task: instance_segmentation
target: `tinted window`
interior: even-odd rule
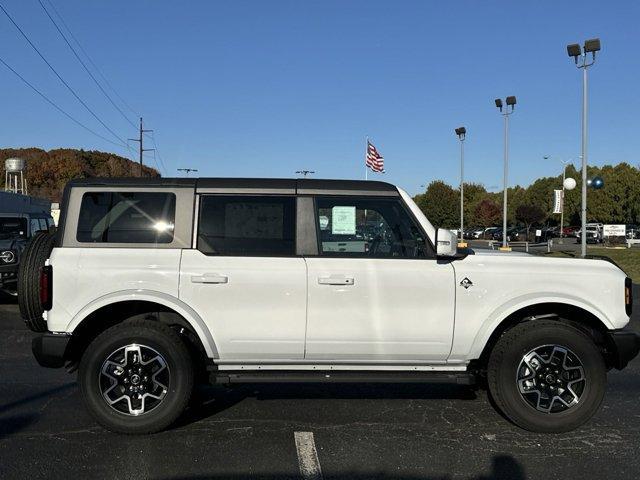
[[[134,192],[88,192],[83,195],[78,224],[77,241],[82,242],[133,243],[172,243],[173,237],[176,199],[174,193]]]
[[[295,199],[291,197],[229,196],[203,196],[201,200],[197,247],[203,253],[215,255],[231,255],[244,256],[293,255],[295,251],[294,231],[295,221]]]
[[[318,228],[320,243],[319,251],[323,255],[380,258],[423,258],[431,255],[429,246],[424,236],[401,202],[395,199],[344,197],[346,198],[318,198],[316,202]]]

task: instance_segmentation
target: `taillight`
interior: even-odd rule
[[[633,293],[632,280],[628,276],[625,280],[625,310],[627,315],[631,317],[633,306]]]
[[[48,265],[43,267],[42,267],[40,275],[40,302],[42,307],[46,312],[52,308],[52,266]]]

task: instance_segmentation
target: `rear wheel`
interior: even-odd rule
[[[182,339],[169,326],[150,320],[135,320],[116,325],[101,334],[88,346],[81,359],[78,377],[85,404],[100,424],[112,431],[131,434],[153,433],[165,429],[177,419],[186,407],[193,389],[193,367],[190,354]]]
[[[588,335],[574,327],[559,321],[545,320],[536,320],[517,325],[505,333],[498,341],[490,355],[487,374],[490,392],[498,408],[513,422],[524,429],[539,432],[564,432],[572,430],[589,420],[598,410],[606,390],[606,368],[602,354],[595,343]]]

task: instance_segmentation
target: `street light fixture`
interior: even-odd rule
[[[464,240],[464,143],[466,136],[466,127],[460,127],[455,129],[455,132],[459,139],[460,143],[460,238],[459,247],[465,247],[467,246]]]
[[[588,103],[587,101],[588,85],[587,69],[595,63],[596,54],[601,48],[600,40],[596,38],[584,41],[583,54],[579,44],[571,44],[567,46],[567,52],[569,56],[573,58],[577,67],[583,70],[583,91],[582,114],[582,178],[581,235],[581,256],[586,257],[586,234],[587,212],[587,128]],[[587,57],[588,52],[592,54],[590,62]]]
[[[504,118],[504,167],[503,190],[503,220],[502,245],[501,250],[506,251],[510,251],[510,249],[507,245],[507,195],[508,170],[508,119],[515,109],[516,101],[516,96],[508,96],[505,101],[506,106],[503,110],[503,101],[500,99],[495,99],[495,104]]]
[[[310,174],[314,174],[316,173],[315,171],[307,170],[299,170],[295,172],[296,174],[301,175],[305,178]]]

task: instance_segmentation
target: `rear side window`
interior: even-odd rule
[[[254,256],[286,256],[295,254],[295,199],[291,197],[241,196],[203,196],[201,199],[197,246],[198,250],[209,255]]]
[[[173,239],[174,229],[176,197],[174,193],[150,192],[88,192],[83,195],[78,222],[77,241],[81,242],[100,243],[171,243]]]

